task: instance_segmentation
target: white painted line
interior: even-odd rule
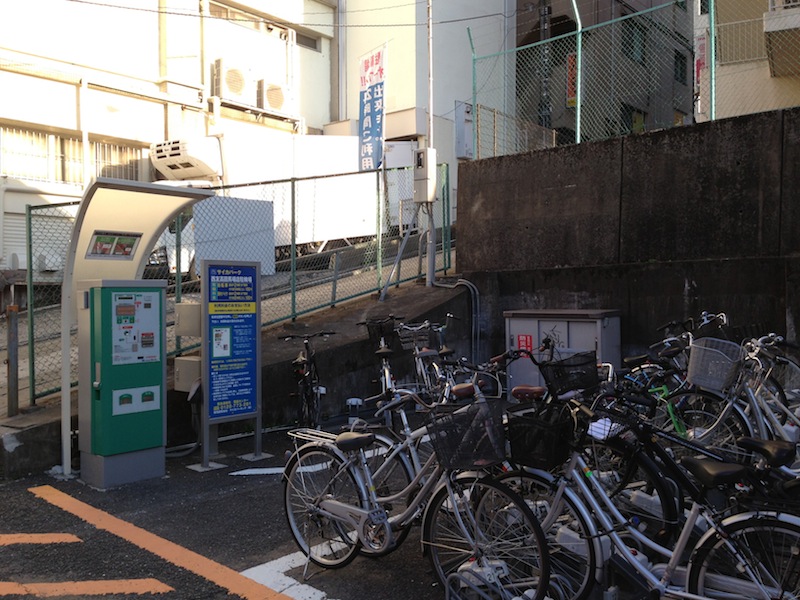
[[[293,569],[306,567],[307,557],[301,551],[292,554],[258,566],[242,571],[241,574],[257,582],[296,600],[331,600],[326,593],[304,583],[299,582],[284,574]]]
[[[282,467],[267,467],[265,468],[254,468],[246,469],[229,473],[229,475],[240,476],[263,475],[271,475],[282,474],[285,469]]]

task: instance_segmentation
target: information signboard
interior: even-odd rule
[[[256,417],[256,430],[260,432],[261,404],[260,372],[261,368],[260,335],[260,264],[256,262],[242,262],[202,260],[203,325],[204,421],[205,440],[209,440],[209,424]],[[205,443],[204,462],[206,462],[209,443]],[[257,453],[260,453],[260,436],[257,435]]]

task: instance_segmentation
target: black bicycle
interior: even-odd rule
[[[319,374],[315,359],[315,351],[311,343],[311,338],[318,337],[326,338],[336,332],[326,330],[310,334],[284,335],[279,337],[286,341],[297,339],[303,339],[303,347],[292,362],[292,367],[298,386],[297,392],[299,401],[298,414],[298,425],[302,427],[319,429],[320,425],[321,409],[321,400],[326,391],[325,387],[321,385]]]

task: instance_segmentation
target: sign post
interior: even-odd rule
[[[208,468],[211,445],[216,448],[216,431],[211,435],[211,427],[219,423],[254,418],[255,422],[254,458],[261,455],[261,416],[260,263],[204,260],[202,266],[203,323],[202,323],[204,402],[202,421],[203,449],[202,467]]]

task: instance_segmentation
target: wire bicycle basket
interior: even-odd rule
[[[396,331],[402,347],[405,350],[412,350],[416,348],[421,348],[438,349],[440,345],[439,340],[438,324],[434,323],[409,323],[402,327],[398,327]]]
[[[509,442],[510,456],[513,462],[527,467],[550,470],[562,465],[568,457],[571,450],[571,443],[575,434],[575,424],[570,412],[565,405],[558,403],[549,403],[519,412],[509,412],[507,422],[507,434]]]
[[[734,381],[744,356],[744,350],[739,344],[723,339],[707,337],[693,340],[690,345],[689,362],[687,373],[687,381],[696,386],[713,391],[721,392],[727,389]]]
[[[573,354],[563,359],[554,361],[547,361],[539,363],[539,369],[551,394],[557,396],[573,390],[590,389],[599,385],[600,377],[598,372],[596,351],[587,351]]]
[[[428,419],[427,428],[439,463],[444,467],[450,469],[466,469],[483,468],[502,462],[505,458],[505,433],[503,425],[503,401],[498,399],[484,399],[461,407],[445,404],[438,406]]]

